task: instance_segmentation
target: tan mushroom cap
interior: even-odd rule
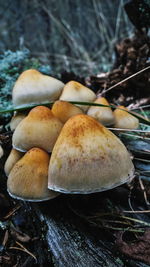
[[[64,126],[57,140],[52,153],[49,166],[48,179],[48,188],[57,191],[65,193],[79,193],[83,194],[104,191],[113,188],[126,182],[134,176],[134,168],[128,152],[123,143],[110,131],[90,116],[84,115],[76,115],[68,120]]]
[[[71,117],[78,114],[82,114],[83,112],[80,108],[68,102],[59,100],[57,101],[53,104],[51,111],[52,111],[52,112],[55,116],[56,117],[63,123],[64,123]]]
[[[10,123],[10,127],[11,131],[14,131],[18,125],[26,116],[27,115],[22,113],[16,112],[11,119]]]
[[[13,89],[12,96],[13,103],[15,106],[19,106],[30,103],[39,103],[44,102],[53,101],[59,98],[60,95],[64,86],[64,83],[52,77],[45,75],[34,69],[31,69],[24,71],[19,77],[16,82]]]
[[[0,144],[0,158],[3,156],[4,152],[2,146]]]
[[[57,193],[47,189],[48,175],[48,171],[49,157],[48,153],[38,148],[33,148],[26,153],[14,166],[11,171],[8,177],[7,186],[8,191],[11,196],[18,199],[30,201],[42,201],[54,198],[59,194]]]
[[[24,153],[21,152],[14,149],[12,149],[6,161],[4,166],[5,174],[8,176],[10,172],[13,167],[22,156],[23,158]]]
[[[64,87],[61,96],[60,95],[60,100],[68,101],[72,101],[89,102],[93,102],[96,98],[96,96],[94,92],[88,88],[81,84],[75,81],[69,81]],[[86,111],[88,108],[88,106],[78,105],[83,111]]]
[[[106,126],[108,126],[114,124],[115,119],[112,111],[110,107],[105,107],[91,106],[88,110],[87,114],[92,117],[96,119],[101,123]],[[98,97],[100,98],[96,99],[94,103],[102,104],[105,105],[109,105],[108,101],[103,97]]]
[[[117,109],[114,111],[115,121],[114,127],[122,129],[137,129],[139,126],[139,120],[137,118],[125,111],[126,109],[128,112],[128,109],[123,106],[119,106],[117,107],[121,109]],[[124,110],[121,110],[122,109]]]
[[[42,106],[37,106],[30,111],[27,117],[22,120],[17,127],[13,135],[12,140],[13,148],[20,151],[24,152],[34,147],[38,147],[43,149],[49,152],[51,152],[63,125],[53,114],[49,108]]]

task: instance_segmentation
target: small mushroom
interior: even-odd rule
[[[0,144],[0,157],[1,159],[4,153],[2,146]]]
[[[65,193],[79,193],[84,194],[98,192],[113,188],[126,182],[134,176],[134,167],[127,150],[123,143],[110,131],[90,116],[81,114],[71,117],[65,124],[59,136],[53,149],[49,165],[48,180],[48,188],[57,191]]]
[[[64,87],[62,93],[60,97],[60,100],[69,101],[76,101],[87,102],[91,102],[95,100],[96,96],[94,92],[88,88],[81,84],[75,81],[69,81]],[[88,108],[88,106],[78,105],[83,111],[86,111]]]
[[[27,152],[14,166],[10,172],[7,183],[7,189],[10,195],[14,198],[29,201],[42,201],[54,198],[59,195],[57,193],[47,189],[48,175],[48,171],[49,157],[48,153],[38,148],[33,148]]]
[[[96,119],[105,126],[108,126],[114,124],[114,119],[115,121],[113,113],[110,107],[106,107],[100,106],[102,107],[95,106],[91,106],[88,110],[87,114],[92,117]],[[110,106],[109,105],[109,104],[105,97],[98,97],[100,98],[96,99],[94,103],[106,105]]]
[[[52,107],[52,112],[55,116],[56,117],[63,123],[64,123],[71,117],[78,114],[82,114],[83,112],[80,108],[68,102],[59,100],[55,102]]]
[[[24,152],[34,147],[38,147],[43,149],[49,152],[51,152],[63,125],[53,114],[49,108],[42,106],[37,106],[30,111],[27,117],[22,120],[19,124],[14,132],[12,139],[13,148],[20,151]]]
[[[12,98],[14,106],[20,106],[25,104],[34,103],[38,103],[50,101],[53,101],[59,98],[60,95],[64,86],[64,83],[52,77],[45,75],[34,69],[30,69],[25,71],[19,76],[14,86],[12,94]]]
[[[115,119],[114,127],[122,129],[137,129],[139,126],[139,120],[135,117],[127,112],[129,110],[126,107],[122,106],[118,106],[119,109],[115,109],[114,113]],[[122,109],[124,110],[121,110]]]
[[[5,170],[5,174],[8,176],[11,170],[16,163],[16,162],[25,154],[21,152],[14,149],[12,149],[5,163],[4,170]]]
[[[26,114],[25,113],[15,112],[12,118],[11,117],[10,126],[11,131],[14,131],[18,125],[26,116]]]

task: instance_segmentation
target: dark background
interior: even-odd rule
[[[82,72],[83,75],[92,74],[101,71],[109,71],[114,61],[114,47],[117,41],[125,37],[129,37],[133,31],[133,27],[128,18],[124,9],[124,4],[128,1],[122,0],[107,0],[103,1],[99,0],[46,0],[42,1],[38,0],[12,0],[0,0],[0,53],[2,54],[4,51],[9,50],[15,51],[21,49],[28,48],[33,56],[40,59],[42,63],[51,65],[54,73],[61,72],[62,70],[73,71],[78,74]]]

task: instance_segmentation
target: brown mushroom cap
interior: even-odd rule
[[[92,117],[96,119],[101,123],[106,126],[108,126],[114,124],[115,119],[112,111],[110,107],[106,107],[100,106],[102,107],[95,106],[91,106],[88,110],[87,114]],[[109,105],[108,101],[103,97],[98,97],[100,98],[96,99],[94,103],[102,104],[105,105]]]
[[[64,87],[64,83],[52,77],[45,75],[34,69],[30,69],[25,71],[24,71],[19,77],[16,82],[13,89],[12,96],[13,103],[15,106],[19,106],[30,103],[39,103],[44,102],[53,101],[59,98],[60,95],[63,87]]]
[[[24,152],[34,147],[38,147],[43,149],[49,152],[51,152],[63,125],[53,114],[49,108],[42,106],[37,106],[30,111],[27,117],[26,117],[20,122],[15,131],[12,138],[13,148],[20,151]]]
[[[4,170],[5,170],[5,174],[8,176],[11,170],[16,163],[16,162],[25,154],[21,152],[14,149],[12,149],[5,163]]]
[[[16,112],[11,119],[10,123],[10,127],[11,131],[14,131],[18,125],[26,116],[27,115],[22,113]]]
[[[128,112],[128,109],[123,106],[119,106],[117,107],[121,109],[117,109],[114,111],[115,121],[114,127],[124,129],[137,129],[139,126],[139,120],[137,118],[125,111],[126,109]],[[121,110],[122,109],[124,110]]]
[[[59,136],[53,149],[49,165],[48,180],[48,188],[57,191],[67,193],[79,193],[83,194],[104,191],[113,188],[126,182],[134,176],[134,168],[128,152],[123,143],[111,132],[94,119],[91,116],[83,115],[77,115],[69,119],[64,126]]]
[[[94,92],[88,88],[81,84],[75,81],[69,81],[64,87],[62,93],[60,97],[60,100],[69,101],[78,101],[89,102],[93,102],[95,100],[96,96]],[[83,111],[86,111],[88,108],[88,106],[78,105]]]
[[[47,189],[48,175],[48,171],[49,157],[48,153],[38,148],[33,148],[26,153],[14,166],[10,172],[9,177],[8,175],[7,188],[9,193],[12,197],[23,200],[32,201],[42,201],[54,198],[59,194],[57,193]]]
[[[52,112],[55,116],[56,117],[63,123],[64,123],[71,117],[78,114],[82,114],[83,112],[80,108],[68,102],[59,100],[57,101],[53,104],[51,111],[52,111]]]

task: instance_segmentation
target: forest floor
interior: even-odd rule
[[[114,131],[124,143],[132,155],[134,164],[136,169],[136,174],[134,180],[130,183],[102,193],[81,196],[62,195],[53,200],[38,204],[30,203],[12,199],[7,192],[7,180],[4,170],[4,165],[12,146],[11,141],[12,135],[8,123],[10,119],[10,116],[1,116],[0,141],[4,151],[4,154],[0,161],[0,267],[11,266],[65,266],[72,267],[77,266],[81,267],[88,266],[150,266],[150,260],[150,158],[150,126],[145,123],[140,123],[140,130],[136,132],[129,131],[123,132]],[[131,77],[135,73],[149,66],[150,44],[150,39],[146,34],[136,33],[132,39],[126,39],[116,45],[116,49],[117,53],[116,64],[111,72],[88,77],[80,77],[72,73],[62,73],[61,77],[64,82],[71,80],[75,80],[80,82],[93,89],[98,95],[102,94],[112,103],[116,105],[124,105],[141,114],[147,119],[150,115],[150,99],[149,94],[150,90],[149,69]],[[8,95],[3,96],[6,102],[10,100],[10,91]],[[128,77],[132,78],[125,80]]]

